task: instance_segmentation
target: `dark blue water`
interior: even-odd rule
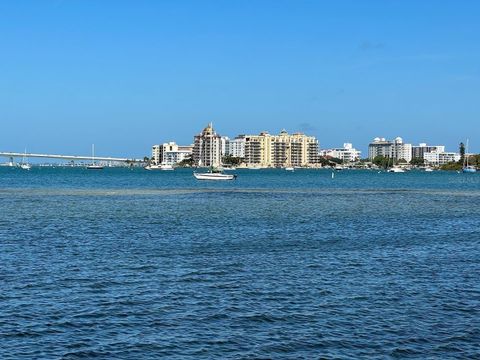
[[[0,167],[0,359],[145,359],[160,358],[179,359],[330,358],[419,358],[480,358],[480,174],[461,174],[444,172],[392,174],[369,171],[343,171],[332,179],[329,171],[301,170],[291,174],[280,170],[242,170],[236,182],[198,182],[188,170],[161,172],[122,169],[88,170],[35,168],[30,171]]]

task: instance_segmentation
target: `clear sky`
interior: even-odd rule
[[[186,145],[210,120],[221,135],[255,134],[265,129],[275,134],[283,128],[317,136],[323,148],[348,142],[365,151],[369,141],[376,136],[391,138],[402,136],[406,142],[445,144],[449,150],[456,150],[459,142],[469,137],[472,151],[480,152],[480,1],[468,0],[286,1],[224,0],[220,1],[102,0],[0,0],[0,150],[42,152],[89,154],[93,142],[99,155],[149,156],[152,144],[173,140]]]

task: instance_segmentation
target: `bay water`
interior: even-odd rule
[[[99,171],[76,168],[33,167],[31,171],[0,167],[0,359],[211,359],[276,359],[443,358],[480,358],[480,174],[414,171],[396,174],[365,170],[344,170],[332,176],[329,170],[237,170],[236,181],[212,182],[195,180],[190,169],[154,172],[141,169],[109,168]]]

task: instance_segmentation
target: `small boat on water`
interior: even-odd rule
[[[24,170],[29,170],[31,169],[31,165],[27,162],[26,157],[26,148],[25,151],[22,161],[21,165],[20,163],[20,168]]]
[[[293,172],[295,170],[294,167],[286,167],[284,168],[286,172],[287,171]]]
[[[221,170],[211,168],[208,172],[202,173],[193,172],[194,177],[198,180],[234,180],[238,177],[237,176],[236,174],[224,174]]]
[[[90,164],[92,165],[88,165],[86,168],[90,170],[101,170],[105,168],[101,165],[95,164]]]
[[[95,162],[95,151],[94,144],[92,144],[92,164],[88,165],[87,165],[86,169],[91,170],[100,170],[104,169],[104,166],[100,165]]]
[[[148,170],[154,170],[169,171],[173,171],[174,169],[175,168],[171,165],[167,164],[151,164],[153,165],[148,165],[143,169]]]
[[[464,167],[463,167],[462,171],[464,172],[462,173],[476,173],[477,171],[477,169],[473,166],[469,165]]]
[[[477,170],[475,166],[469,165],[469,161],[468,148],[469,141],[467,138],[467,142],[465,150],[466,154],[464,156],[464,163],[462,168],[462,172],[465,173],[473,173],[477,172]]]
[[[405,171],[404,169],[400,167],[395,166],[393,167],[389,168],[387,172],[394,173],[404,173]]]

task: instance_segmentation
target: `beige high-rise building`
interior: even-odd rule
[[[280,167],[303,166],[312,166],[318,162],[318,140],[312,136],[307,136],[301,133],[288,134],[284,129],[279,135],[271,135],[267,132],[263,132],[258,135],[249,135],[245,137],[245,161],[247,166],[258,167]]]
[[[213,128],[212,123],[210,123],[202,132],[194,137],[193,158],[194,162],[197,166],[204,167],[211,167],[209,166],[217,167],[221,165],[221,160],[222,156],[221,151],[221,136],[216,133]]]

